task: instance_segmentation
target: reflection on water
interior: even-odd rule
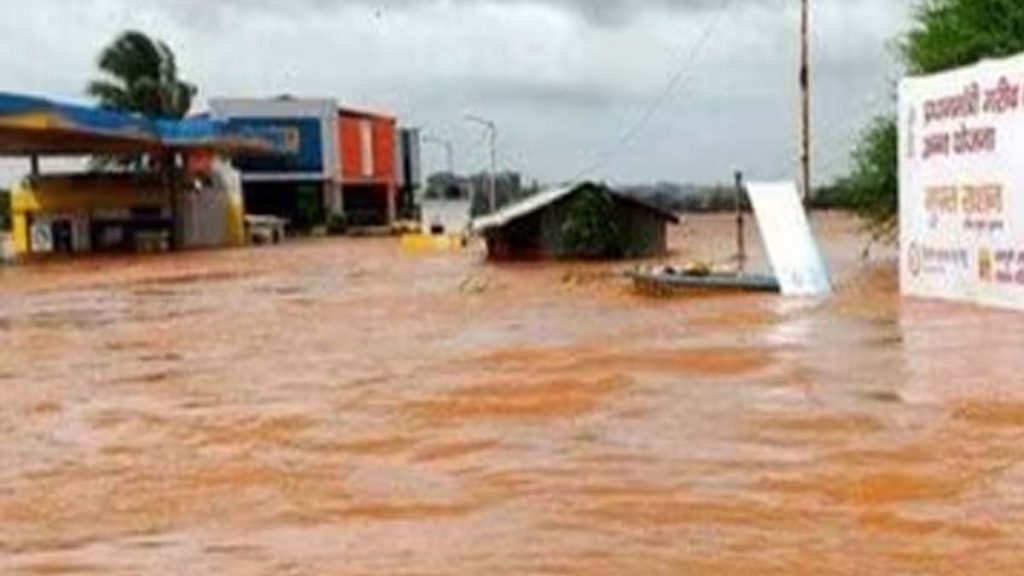
[[[139,259],[85,261],[5,270],[0,280],[0,573],[7,574],[715,574],[1017,574],[1023,571],[1024,501],[1024,317],[941,304],[898,301],[892,264],[859,262],[860,240],[849,222],[833,217],[818,222],[840,290],[830,302],[785,302],[763,295],[644,300],[605,267],[549,265],[485,266],[475,253],[412,258],[388,240],[308,242],[266,251],[211,252]],[[728,250],[728,219],[694,221],[675,238],[682,260]]]

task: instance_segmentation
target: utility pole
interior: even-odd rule
[[[812,198],[812,171],[811,166],[812,156],[811,123],[812,119],[811,110],[810,33],[810,0],[801,0],[801,57],[800,78],[801,100],[801,165],[803,193],[805,205],[810,205]]]
[[[454,161],[454,147],[452,141],[436,137],[429,135],[425,135],[423,138],[424,142],[437,144],[442,146],[446,149],[447,170],[449,174],[453,175],[455,174]]]
[[[484,126],[487,129],[489,138],[490,158],[489,191],[489,210],[492,214],[497,211],[497,147],[498,129],[496,123],[490,120],[477,116],[468,113],[465,118],[470,122]]]

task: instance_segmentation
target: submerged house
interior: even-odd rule
[[[546,190],[473,222],[473,231],[485,237],[489,258],[497,260],[551,259],[621,259],[654,257],[668,252],[667,229],[670,224],[679,224],[679,218],[674,214],[642,201],[619,193],[602,184],[584,183]]]

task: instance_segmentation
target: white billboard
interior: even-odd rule
[[[917,297],[947,299],[1024,310],[1024,97],[1024,57],[1014,57],[928,77],[906,79],[900,85],[899,114],[901,282],[903,294]]]

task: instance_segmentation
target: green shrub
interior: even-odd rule
[[[898,226],[899,179],[898,174],[898,131],[894,117],[880,117],[866,130],[853,154],[853,167],[849,176],[840,181],[838,185],[857,214],[863,218],[876,238],[884,240],[894,240]]]
[[[608,192],[598,187],[589,187],[575,198],[569,207],[567,216],[561,230],[561,248],[564,256],[591,259],[617,258],[622,256],[624,252],[622,234],[616,219],[615,202]]]
[[[324,216],[319,188],[311,186],[305,186],[298,189],[295,211],[295,216],[292,223],[295,229],[305,232],[312,230],[316,226],[324,223]]]
[[[326,225],[328,234],[332,236],[343,236],[347,234],[349,225],[347,216],[343,213],[334,213],[328,217],[327,223]]]

